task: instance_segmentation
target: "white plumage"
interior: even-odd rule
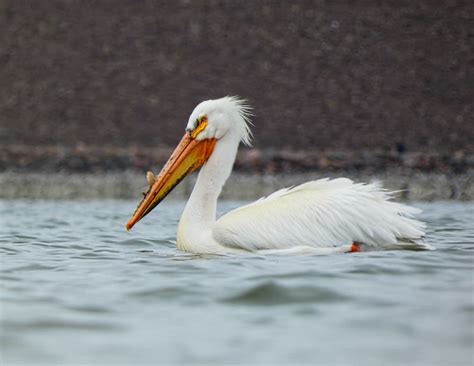
[[[230,175],[240,141],[249,144],[251,136],[249,127],[250,107],[243,101],[233,96],[201,102],[192,113],[186,129],[187,133],[158,177],[149,193],[127,225],[128,229],[155,207],[184,176],[203,163],[198,179],[180,220],[177,236],[177,247],[181,250],[202,253],[249,252],[272,253],[318,253],[351,252],[353,242],[362,250],[405,249],[433,249],[428,245],[420,242],[424,234],[425,224],[413,218],[420,210],[390,200],[393,194],[382,189],[379,183],[363,184],[344,178],[312,181],[292,188],[281,189],[267,197],[229,212],[216,221],[216,206],[218,197],[225,182]],[[193,165],[192,154],[199,163]],[[176,173],[181,169],[185,172],[181,175]]]
[[[293,188],[280,190],[267,197],[245,206],[236,209],[221,217],[216,223],[213,229],[213,236],[217,242],[229,247],[252,251],[270,249],[288,249],[296,247],[330,248],[349,247],[355,242],[364,244],[365,249],[393,248],[399,246],[408,245],[413,249],[413,241],[423,236],[425,225],[412,217],[420,210],[402,204],[390,201],[390,194],[382,190],[379,183],[365,184],[356,184],[345,177],[333,180],[323,179],[306,183]]]

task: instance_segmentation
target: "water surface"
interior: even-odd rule
[[[429,225],[427,241],[439,250],[432,252],[410,252],[398,251],[312,256],[202,256],[178,252],[175,248],[175,230],[184,203],[169,201],[164,203],[128,233],[122,228],[135,208],[136,201],[0,201],[0,313],[0,364],[155,364],[159,363],[274,364],[463,365],[473,364],[473,295],[474,203],[438,203],[418,204],[424,211],[422,217]],[[224,202],[220,210],[225,211],[242,203]]]

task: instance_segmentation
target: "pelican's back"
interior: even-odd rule
[[[406,249],[426,249],[430,247],[414,241],[421,239],[424,234],[425,224],[412,217],[421,210],[399,203],[390,201],[392,194],[382,189],[379,183],[363,184],[356,184],[349,179],[341,178],[333,180],[325,179],[313,181],[291,188],[280,190],[267,197],[227,213],[217,221],[213,231],[213,237],[223,245],[234,248],[240,248],[253,251],[273,249],[288,249],[301,246],[320,248],[340,247],[358,242],[369,248],[380,249],[406,245]]]

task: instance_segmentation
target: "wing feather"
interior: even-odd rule
[[[372,246],[384,246],[395,245],[400,238],[415,240],[424,235],[424,224],[412,218],[420,210],[400,203],[390,201],[392,194],[382,189],[379,183],[363,184],[353,182],[349,179],[343,178],[331,180],[325,178],[289,188],[282,189],[266,197],[232,211],[218,219],[213,230],[213,236],[221,245],[253,251],[271,249],[287,249],[299,246],[310,246],[320,248],[327,248],[348,245],[355,241]]]

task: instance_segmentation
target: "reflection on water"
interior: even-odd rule
[[[432,203],[419,205],[424,209],[423,218],[430,224],[427,241],[439,249],[434,252],[404,252],[400,251],[293,257],[251,255],[199,255],[177,252],[175,248],[175,229],[184,203],[169,201],[148,216],[128,234],[123,227],[136,202],[110,201],[77,202],[33,201],[0,201],[1,304],[0,363],[67,364],[119,363],[123,364],[190,363],[237,363],[384,364],[472,364],[473,295],[474,203]],[[240,203],[228,202],[222,208],[224,212]]]

